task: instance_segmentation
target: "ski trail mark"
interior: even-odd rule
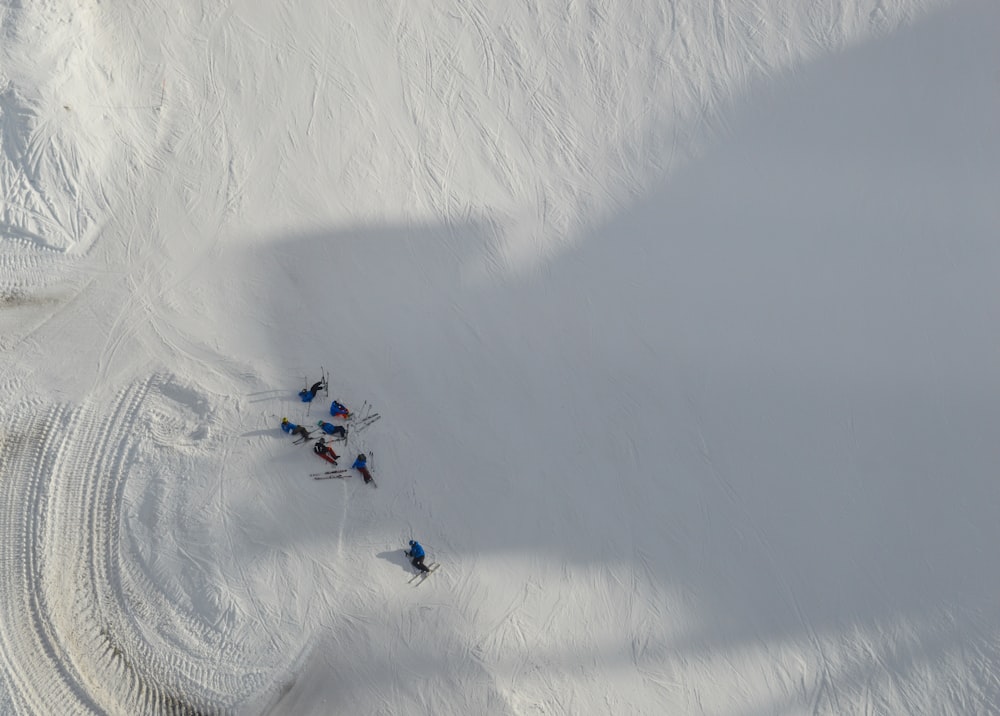
[[[145,453],[156,443],[161,451],[179,443],[167,428],[201,420],[201,415],[184,416],[195,401],[164,376],[154,376],[120,391],[110,405],[72,408],[64,405],[46,408],[29,399],[15,405],[0,423],[0,560],[8,567],[0,573],[0,661],[8,678],[8,698],[16,713],[169,714],[224,713],[262,689],[267,676],[255,666],[262,636],[247,636],[234,604],[221,602],[215,610],[195,606],[194,597],[211,607],[225,590],[212,585],[209,560],[197,559],[187,545],[178,541],[175,553],[189,556],[191,569],[167,573],[135,532],[142,519],[127,496],[132,472],[141,475]],[[192,569],[201,578],[187,586],[176,581]]]

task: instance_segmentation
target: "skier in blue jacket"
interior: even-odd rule
[[[320,389],[324,389],[326,386],[325,380],[321,380],[312,385],[309,389],[304,389],[299,392],[299,396],[303,402],[311,402]]]
[[[361,452],[352,465],[352,468],[358,471],[362,476],[366,484],[372,482],[373,478],[367,466],[367,458],[365,454]]]
[[[341,438],[346,438],[347,434],[347,431],[345,427],[340,425],[335,425],[321,420],[317,422],[317,426],[325,433],[329,435],[335,435]]]
[[[343,404],[336,400],[331,402],[330,413],[333,417],[342,417],[346,419],[350,419],[350,412]]]
[[[423,572],[429,572],[431,569],[424,564],[425,554],[424,548],[416,540],[410,540],[409,545],[410,549],[405,552],[406,556],[411,558],[411,564]]]
[[[290,422],[287,418],[282,418],[281,429],[286,433],[299,436],[305,440],[309,439],[311,437],[309,432],[303,427]]]

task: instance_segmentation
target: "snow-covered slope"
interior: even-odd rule
[[[5,713],[538,714],[1000,713],[996,542],[998,385],[998,84],[1000,11],[984,2],[490,2],[216,4],[194,0],[177,4],[33,3],[0,9],[0,517],[0,711]],[[282,415],[307,426],[326,415],[326,395],[307,408],[294,393],[326,367],[331,396],[382,418],[352,435],[342,457],[373,451],[378,490],[350,479],[312,481],[324,464],[277,429]],[[417,587],[402,551],[414,536],[442,568]]]

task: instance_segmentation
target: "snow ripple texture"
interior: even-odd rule
[[[112,84],[115,73],[96,50],[108,38],[93,5],[43,2],[5,4],[0,9],[0,178],[0,239],[25,241],[38,248],[62,252],[85,253],[101,227],[100,215],[106,206],[103,181],[109,159],[120,146],[120,113],[135,101],[124,97]]]
[[[180,491],[155,491],[148,460],[155,453],[158,472],[168,465],[174,480],[192,463],[183,446],[204,436],[198,396],[159,375],[121,391],[112,406],[50,406],[24,401],[5,416],[0,449],[0,507],[5,515],[0,542],[0,633],[5,693],[0,696],[0,712],[24,714],[194,714],[227,713],[260,688],[264,676],[247,655],[264,652],[247,632],[239,635],[234,610],[192,552],[184,569],[165,569],[172,547],[158,544],[158,521],[191,536],[200,530],[186,515],[193,507],[161,501],[158,494],[184,499]],[[174,549],[184,552],[180,536]]]

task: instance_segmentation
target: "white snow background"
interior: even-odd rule
[[[988,0],[527,1],[276,2],[9,0],[0,11],[0,714],[978,714],[1000,713],[1000,270],[1000,6]],[[307,408],[295,393],[328,368],[331,397],[382,415],[340,452],[373,451],[378,490],[351,479],[312,480],[325,463],[277,429],[281,416],[308,425],[327,414],[325,395]],[[441,569],[416,584],[402,550],[418,537]]]

